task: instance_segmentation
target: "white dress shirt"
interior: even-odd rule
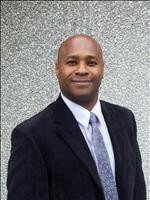
[[[79,105],[73,102],[67,98],[61,93],[61,96],[63,100],[67,106],[71,111],[77,121],[82,133],[89,148],[94,160],[95,160],[96,165],[97,167],[97,160],[95,154],[91,136],[92,136],[92,129],[90,123],[89,125],[90,115],[90,111]],[[98,127],[101,133],[107,150],[109,157],[112,170],[114,176],[115,178],[115,163],[113,150],[112,145],[108,131],[103,115],[101,109],[101,105],[99,100],[98,99],[95,105],[91,111],[93,113],[96,115],[100,123],[99,122],[99,127]]]

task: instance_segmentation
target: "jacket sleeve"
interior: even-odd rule
[[[136,174],[135,181],[134,196],[134,200],[146,200],[146,187],[145,183],[144,176],[142,168],[142,161],[140,152],[139,147],[137,140],[137,129],[134,115],[132,113],[133,117],[133,120],[134,132],[136,135],[135,145],[136,159]]]
[[[11,143],[12,141],[11,154],[8,165],[7,187],[8,191],[7,198],[7,200],[51,200],[49,199],[48,188],[48,179],[46,167],[44,161],[40,152],[36,144],[32,139],[18,129],[16,128],[12,131]]]

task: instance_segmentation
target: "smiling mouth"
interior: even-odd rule
[[[89,87],[92,82],[91,80],[72,80],[72,82],[75,86],[80,87]]]
[[[79,83],[89,83],[93,81],[89,80],[72,80],[72,82]]]

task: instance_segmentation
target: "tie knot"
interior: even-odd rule
[[[90,114],[90,119],[89,123],[92,124],[97,124],[98,123],[98,119],[96,115],[93,113]]]

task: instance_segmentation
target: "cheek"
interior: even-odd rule
[[[68,79],[69,76],[70,78],[70,71],[63,69],[64,70],[59,70],[57,77],[60,83],[63,84],[67,83]]]
[[[71,69],[63,69],[63,71],[60,71],[59,73],[59,77],[62,81],[63,80],[69,81],[70,78],[73,74],[75,72]]]
[[[102,79],[103,75],[103,70],[98,69],[92,72],[92,73],[95,78],[95,79],[100,80]]]
[[[101,80],[103,77],[103,71],[104,73],[103,68],[99,69],[101,70],[98,70],[97,74],[99,75],[97,77]]]

